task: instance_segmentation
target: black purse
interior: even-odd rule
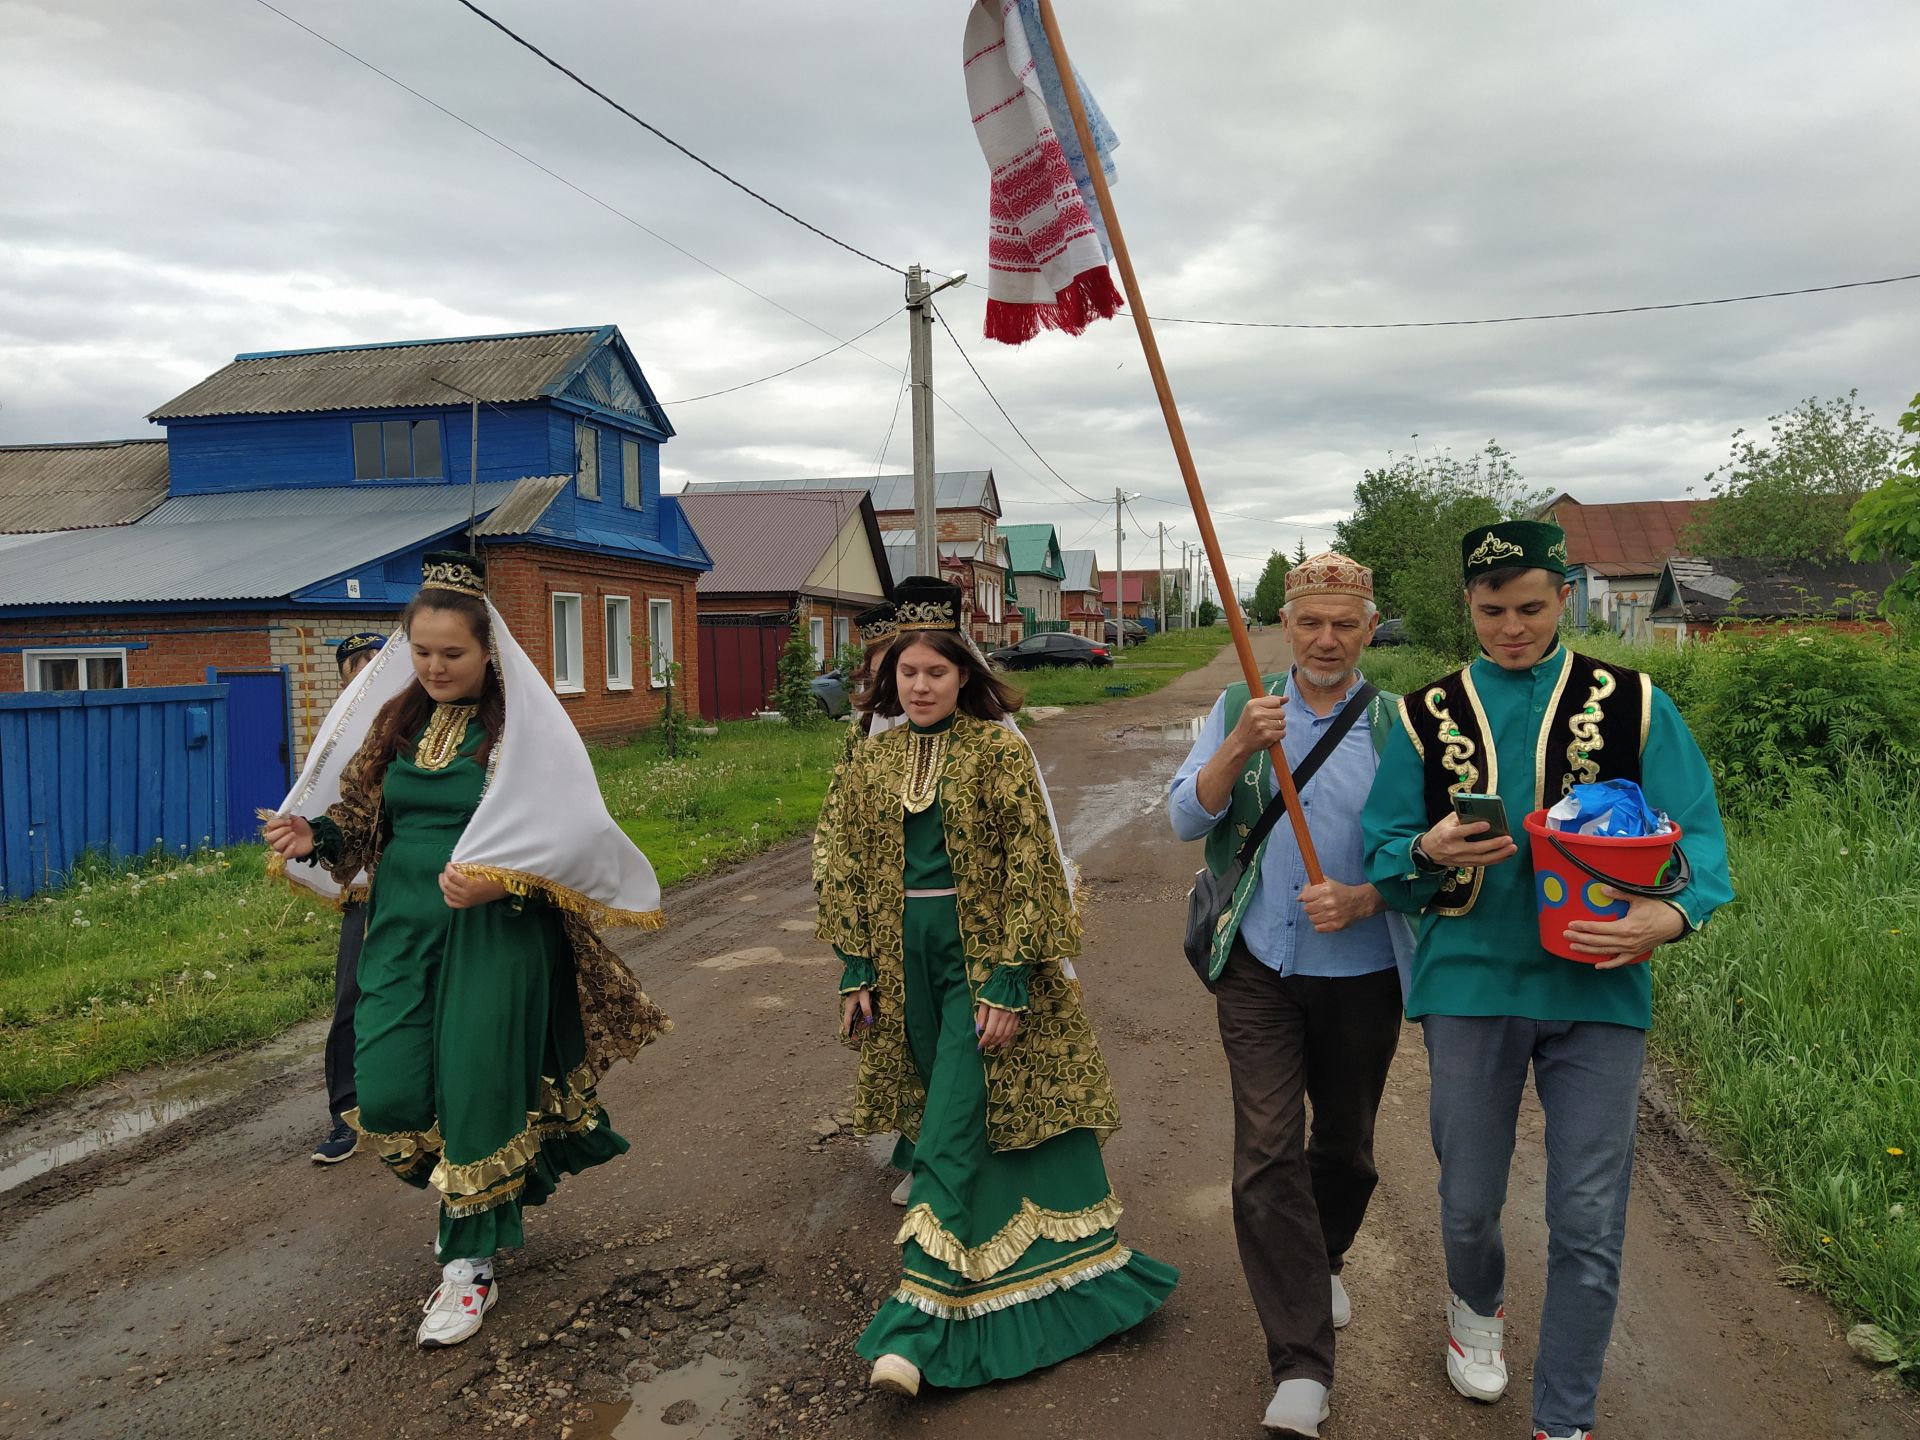
[[[1255,854],[1285,811],[1284,798],[1278,794],[1268,803],[1226,870],[1217,875],[1204,865],[1196,874],[1189,895],[1188,915],[1183,947],[1187,960],[1204,986],[1214,989],[1213,956],[1217,934],[1230,919],[1239,885]],[[1368,681],[1353,695],[1335,721],[1291,773],[1295,792],[1301,791],[1357,721],[1367,711],[1379,689]]]

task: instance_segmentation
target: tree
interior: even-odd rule
[[[1336,547],[1372,570],[1376,601],[1384,612],[1403,618],[1413,641],[1451,656],[1464,656],[1471,651],[1473,635],[1461,598],[1459,539],[1474,526],[1536,514],[1548,493],[1528,487],[1505,449],[1493,440],[1466,461],[1443,450],[1424,456],[1394,456],[1386,467],[1365,472],[1356,488],[1353,514],[1335,527]]]
[[[1308,556],[1303,534],[1297,537],[1296,548],[1291,563],[1297,565],[1305,562]]]
[[[811,683],[815,673],[815,661],[804,616],[796,615],[792,624],[789,638],[778,660],[775,705],[791,727],[812,725],[823,713],[811,690]]]
[[[1897,439],[1856,403],[1857,390],[1827,402],[1811,397],[1789,412],[1769,417],[1770,437],[1762,442],[1739,429],[1733,433],[1730,459],[1704,478],[1712,503],[1703,507],[1681,538],[1684,550],[1695,555],[1780,558],[1837,559],[1847,554],[1849,515],[1862,496],[1887,480]]]
[[[1223,612],[1217,603],[1209,597],[1201,600],[1196,610],[1196,627],[1210,627],[1220,619]]]
[[[1860,497],[1851,510],[1851,524],[1845,536],[1854,559],[1879,558],[1909,562],[1908,572],[1889,586],[1880,603],[1884,614],[1920,612],[1920,394],[1899,420],[1899,429],[1912,443],[1899,455],[1886,479]]]
[[[1264,624],[1276,623],[1284,603],[1284,580],[1291,566],[1287,558],[1276,550],[1269,556],[1252,596],[1250,612],[1254,619]]]

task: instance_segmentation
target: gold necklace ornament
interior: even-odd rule
[[[469,724],[476,714],[478,707],[472,704],[438,704],[415,750],[414,763],[418,769],[431,772],[442,770],[457,756],[464,741]]]
[[[926,810],[937,797],[950,731],[945,729],[932,733],[909,731],[907,768],[902,790],[902,802],[908,813],[917,814]]]

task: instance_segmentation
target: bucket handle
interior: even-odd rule
[[[1689,886],[1691,879],[1690,865],[1683,849],[1676,842],[1672,854],[1671,873],[1667,879],[1644,885],[1623,881],[1603,873],[1574,854],[1550,831],[1543,836],[1561,858],[1593,879],[1625,894],[1654,899],[1669,899],[1679,894]]]

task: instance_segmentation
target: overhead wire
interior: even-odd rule
[[[808,358],[767,375],[717,390],[693,396],[658,402],[663,404],[685,405],[733,393],[791,374],[851,346],[857,341],[879,329],[904,311],[904,304],[852,337]]]
[[[901,383],[896,392],[896,397],[889,423],[875,459],[874,473],[877,477],[882,471],[897,421],[902,400],[908,386],[908,375],[902,371]]]

